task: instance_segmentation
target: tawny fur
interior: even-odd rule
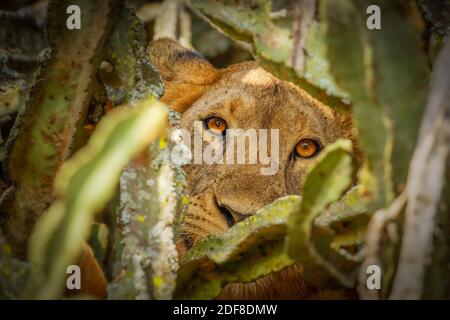
[[[226,286],[218,298],[220,300],[228,300],[232,299],[245,300],[257,299],[258,300],[278,300],[282,299],[287,300],[292,300],[305,299],[308,293],[306,286],[303,280],[300,266],[294,265],[272,274],[273,275],[260,278],[250,283],[231,283]]]
[[[292,157],[292,151],[299,140],[305,138],[319,139],[323,147],[342,137],[355,141],[352,130],[352,122],[349,114],[338,112],[324,105],[293,84],[278,79],[260,67],[254,62],[243,62],[224,69],[216,69],[198,54],[184,48],[174,41],[167,39],[160,39],[150,44],[148,51],[151,60],[160,72],[166,89],[161,100],[183,114],[180,123],[182,128],[188,129],[193,137],[193,123],[212,115],[225,119],[229,128],[256,129],[279,129],[280,137],[280,166],[277,174],[266,176],[259,174],[263,164],[241,165],[189,165],[185,166],[190,193],[188,211],[183,222],[177,246],[181,256],[195,243],[209,234],[220,234],[226,231],[230,226],[219,207],[224,207],[233,215],[234,221],[238,222],[279,197],[291,194],[301,194],[302,185],[309,166],[314,163],[315,159],[301,159],[295,162]],[[301,299],[311,297],[316,294],[318,298],[341,298],[349,296],[335,291],[322,294],[314,292],[305,286],[301,272],[301,267],[295,265],[247,284],[228,284],[219,298],[248,299]]]

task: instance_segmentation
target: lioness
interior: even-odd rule
[[[243,62],[224,69],[216,69],[197,53],[187,49],[170,39],[162,39],[152,42],[147,50],[154,66],[159,70],[166,88],[161,100],[182,114],[180,126],[192,132],[194,121],[202,121],[206,129],[214,130],[219,134],[226,135],[226,129],[235,128],[250,129],[279,129],[279,169],[274,175],[262,175],[260,171],[262,164],[229,165],[225,164],[206,165],[202,164],[191,164],[184,167],[190,192],[188,210],[182,225],[177,245],[181,256],[198,241],[208,235],[221,233],[279,197],[301,193],[307,169],[315,160],[324,147],[341,137],[353,140],[351,119],[348,114],[337,112],[319,102],[291,83],[278,79],[254,62]],[[311,297],[311,290],[305,287],[299,266],[294,266],[247,284],[227,284],[220,298],[245,299],[297,299]],[[338,292],[321,295],[327,298],[342,297]]]

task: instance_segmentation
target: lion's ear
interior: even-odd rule
[[[161,100],[179,112],[184,112],[196,100],[204,93],[206,89],[216,81],[218,77],[218,72],[214,67],[199,54],[183,47],[175,41],[167,38],[162,38],[152,42],[147,49],[151,62],[159,70],[165,86],[164,94]]]

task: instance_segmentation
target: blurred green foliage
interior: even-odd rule
[[[33,286],[37,293],[34,297],[47,299],[56,298],[61,294],[66,273],[67,265],[74,264],[81,251],[82,241],[88,237],[93,215],[101,210],[113,194],[121,172],[128,162],[152,141],[156,139],[164,126],[166,114],[162,106],[152,100],[142,102],[136,106],[123,106],[105,117],[88,143],[84,148],[63,165],[56,178],[54,188],[55,200],[39,221],[31,237],[28,250],[29,259],[35,268]]]

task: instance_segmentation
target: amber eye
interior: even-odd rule
[[[301,139],[297,144],[295,150],[295,152],[298,157],[307,159],[316,156],[321,150],[319,143],[311,139]]]
[[[218,117],[213,116],[205,120],[205,124],[208,129],[216,131],[221,134],[224,135],[226,131],[227,127],[226,121]]]

